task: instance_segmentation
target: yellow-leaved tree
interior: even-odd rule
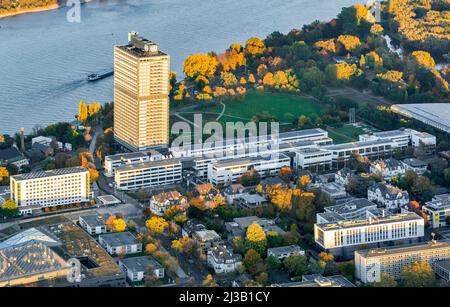
[[[113,230],[116,232],[122,232],[126,230],[127,226],[127,225],[124,219],[120,218],[115,218],[113,222]]]
[[[265,45],[263,41],[260,39],[256,37],[252,37],[246,41],[246,44],[245,49],[246,53],[253,55],[261,54],[263,53],[265,49]]]
[[[248,228],[246,234],[246,239],[251,242],[261,242],[267,239],[264,231],[260,225],[256,223],[252,223]]]
[[[6,167],[0,167],[0,184],[2,184],[3,180],[9,176],[9,172]]]
[[[214,76],[217,68],[218,62],[215,56],[207,54],[193,54],[188,56],[183,65],[183,70],[186,75],[191,78],[195,78],[196,76],[201,75],[209,78]]]
[[[153,216],[153,217],[146,221],[146,225],[149,231],[150,231],[154,233],[159,234],[163,232],[167,229],[169,225],[167,221],[165,219],[161,217]]]

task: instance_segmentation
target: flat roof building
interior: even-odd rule
[[[364,283],[380,282],[381,273],[387,273],[392,277],[396,279],[400,277],[401,272],[404,267],[423,260],[433,266],[436,261],[450,259],[450,245],[448,241],[442,241],[438,242],[429,242],[412,245],[383,248],[361,250],[355,251],[354,257],[355,265],[355,276]]]
[[[157,261],[153,257],[149,256],[143,256],[141,257],[134,257],[122,259],[119,260],[119,265],[124,271],[126,275],[128,280],[132,282],[139,282],[145,280],[147,277],[149,272],[152,272],[154,277],[158,279],[164,278],[164,267]]]
[[[314,225],[314,234],[316,243],[318,247],[329,252],[338,257],[348,258],[353,257],[353,253],[360,245],[376,246],[380,244],[395,241],[411,243],[415,242],[420,238],[424,236],[424,221],[422,217],[412,212],[376,217],[371,217],[363,219],[340,221]]]
[[[422,206],[422,210],[428,217],[428,224],[433,228],[437,228],[449,226],[447,222],[450,215],[450,194],[442,194],[440,195],[435,195],[431,201],[427,202]]]
[[[399,104],[391,106],[391,110],[404,116],[415,119],[431,126],[437,128],[446,132],[450,133],[450,103],[421,103],[419,104]]]
[[[33,210],[45,207],[50,207],[69,204],[80,203],[89,201],[91,196],[90,187],[90,180],[88,170],[82,167],[72,167],[47,171],[31,172],[31,173],[16,175],[10,177],[10,183],[11,189],[10,196],[17,204],[19,209],[22,214],[31,214]]]
[[[142,251],[142,244],[134,235],[129,232],[118,232],[116,233],[103,234],[99,236],[99,243],[107,250],[110,255],[122,255],[129,254],[138,253]]]
[[[173,184],[180,183],[182,179],[182,164],[180,159],[166,159],[168,160],[152,161],[131,165],[126,165],[116,168],[114,177],[116,188],[123,190],[133,190],[156,187]]]

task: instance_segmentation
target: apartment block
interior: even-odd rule
[[[90,200],[90,182],[88,170],[82,167],[67,168],[45,171],[33,172],[25,174],[15,175],[10,177],[10,198],[16,202],[22,214],[31,214],[33,210],[40,209],[44,207],[51,207],[55,206],[86,202]]]
[[[379,281],[382,273],[387,273],[393,278],[398,279],[403,268],[416,262],[423,261],[428,263],[433,267],[437,261],[450,259],[450,246],[449,242],[445,241],[436,242],[436,241],[429,242],[406,246],[384,248],[370,249],[356,251],[354,255],[355,265],[355,276],[364,283],[370,283]]]

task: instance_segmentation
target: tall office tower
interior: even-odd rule
[[[167,147],[169,142],[169,56],[159,50],[156,44],[139,36],[137,32],[129,32],[127,45],[115,46],[114,59],[114,132],[116,141],[134,152],[154,148]]]

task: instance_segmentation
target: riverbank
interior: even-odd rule
[[[0,19],[3,18],[30,13],[32,13],[46,11],[58,9],[61,6],[58,4],[54,4],[52,5],[51,5],[43,7],[31,8],[27,9],[23,9],[11,12],[5,13],[0,13]]]

